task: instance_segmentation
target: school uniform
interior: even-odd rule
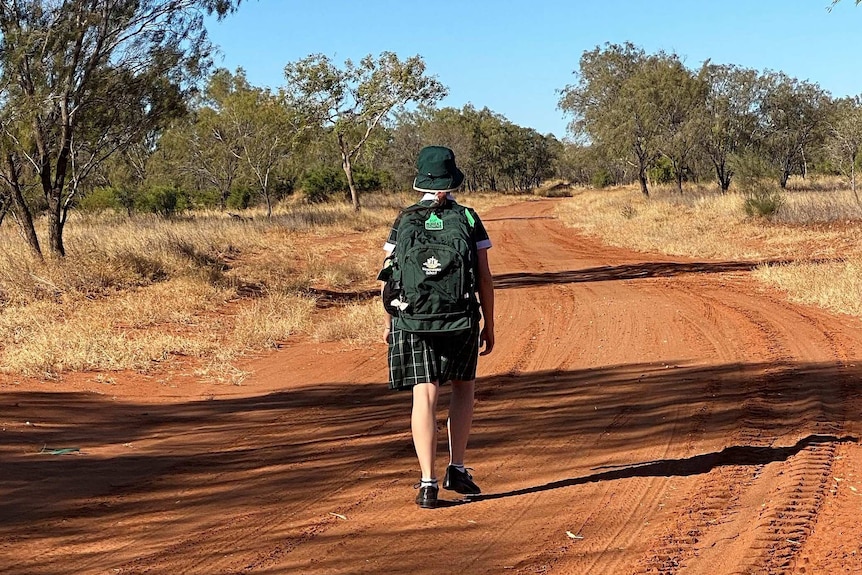
[[[398,318],[393,318],[388,352],[389,374],[389,388],[393,390],[411,390],[414,385],[431,382],[443,384],[453,380],[468,381],[475,379],[478,358],[480,329],[479,325],[480,309],[476,306],[476,317],[469,331],[455,335],[429,334],[419,334],[406,331],[400,328]],[[477,251],[491,248],[491,242],[486,230],[477,214],[470,209],[474,221],[471,230],[471,238],[475,245]],[[391,229],[383,250],[390,254],[394,251],[397,241],[397,224]],[[435,194],[427,192],[417,205],[430,206],[435,199]],[[455,203],[455,199],[449,193],[448,198],[449,202]]]

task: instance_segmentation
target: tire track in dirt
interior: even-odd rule
[[[796,429],[775,430],[783,415],[777,407],[785,401],[794,401],[794,392],[801,377],[797,369],[786,366],[795,359],[806,355],[799,348],[823,348],[799,344],[823,339],[831,349],[833,358],[841,355],[834,337],[808,316],[801,317],[816,329],[814,333],[788,340],[789,331],[780,323],[766,318],[764,313],[742,306],[713,301],[709,307],[724,307],[722,315],[736,314],[751,325],[761,341],[751,348],[765,350],[766,369],[753,381],[752,392],[745,402],[733,439],[737,445],[764,445],[764,429],[778,432],[779,437],[789,437],[807,427],[830,443],[812,443],[790,456],[781,471],[766,470],[768,480],[763,476],[765,465],[756,465],[750,468],[726,467],[719,470],[721,481],[700,481],[688,505],[690,512],[660,544],[661,552],[643,562],[639,573],[716,573],[718,564],[728,568],[723,572],[784,573],[794,554],[810,531],[810,523],[817,513],[835,453],[835,439],[840,432],[844,414],[828,412],[826,402],[834,399],[839,390],[832,386],[821,388],[814,400],[818,402],[815,420],[808,425],[797,418],[787,418]],[[738,565],[732,566],[704,548],[708,544],[712,549],[721,541],[741,540],[747,549]],[[756,501],[764,498],[768,501],[761,504],[760,519],[752,531],[750,509],[757,509]]]

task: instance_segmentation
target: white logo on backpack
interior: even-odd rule
[[[426,276],[432,276],[438,274],[441,268],[440,262],[433,256],[430,256],[424,263],[422,269]]]

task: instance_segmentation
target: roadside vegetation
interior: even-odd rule
[[[382,259],[381,246],[399,209],[415,200],[415,194],[374,194],[366,197],[367,209],[358,214],[347,201],[323,204],[287,203],[276,205],[270,218],[264,209],[249,210],[240,218],[221,212],[196,212],[174,219],[106,213],[96,216],[76,216],[69,230],[66,259],[42,259],[34,256],[8,226],[0,228],[0,365],[3,372],[50,379],[71,371],[117,371],[156,372],[181,357],[201,376],[238,383],[246,376],[237,363],[250,354],[279,346],[293,337],[361,344],[378,339],[381,307],[373,295],[377,288],[375,277]],[[514,200],[510,197],[472,195],[464,202],[483,208]]]
[[[862,207],[854,201],[853,193],[837,178],[808,179],[792,178],[781,196],[781,207],[768,218],[751,215],[747,196],[742,194],[720,194],[708,188],[692,189],[681,197],[673,187],[656,186],[648,199],[632,185],[600,191],[585,190],[559,206],[558,213],[565,223],[610,245],[636,250],[682,256],[704,260],[765,262],[755,268],[754,277],[784,291],[792,301],[820,306],[833,311],[862,317]]]

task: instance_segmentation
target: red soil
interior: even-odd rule
[[[409,436],[409,395],[386,391],[385,345],[353,350],[298,341],[251,364],[254,374],[240,386],[210,384],[182,374],[147,377],[123,374],[101,383],[91,374],[77,374],[56,382],[3,381],[0,393],[0,574],[220,573],[354,573],[761,574],[862,574],[862,449],[859,444],[862,371],[862,322],[794,304],[748,279],[749,263],[682,260],[609,248],[564,228],[554,217],[554,201],[537,201],[491,210],[483,216],[495,245],[490,257],[497,284],[497,350],[481,360],[474,425],[467,462],[485,493],[469,504],[443,490],[444,507],[422,511],[413,502],[418,471]],[[38,452],[44,448],[80,448],[64,456]],[[444,388],[440,417],[443,425],[448,388]],[[442,433],[439,475],[445,461]]]

